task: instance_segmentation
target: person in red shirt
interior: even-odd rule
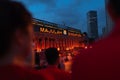
[[[25,60],[28,54],[30,54],[32,49],[32,40],[33,30],[32,21],[32,17],[31,15],[21,3],[13,1],[2,0],[1,2],[0,0],[0,80],[51,80],[53,79],[46,74],[45,76],[43,73],[39,73],[35,71],[28,69],[24,66],[26,66]]]
[[[71,80],[71,78],[70,74],[64,71],[59,69],[58,67],[59,61],[59,53],[57,49],[55,48],[48,48],[45,52],[47,63],[48,61],[48,65],[46,69],[44,69],[40,70],[45,73],[49,73],[50,75],[54,77],[55,80]]]
[[[105,38],[99,41],[94,44],[93,43],[93,48],[91,49],[86,50],[81,52],[75,59],[74,64],[73,62],[72,73],[73,71],[72,76],[72,80],[120,80],[120,42],[119,44],[120,38],[120,0],[109,0],[108,5],[108,11],[112,19],[115,24],[115,26],[113,30],[108,37]]]

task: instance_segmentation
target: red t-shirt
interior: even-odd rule
[[[45,69],[41,70],[41,72],[50,74],[53,78],[54,77],[55,80],[71,80],[71,75],[68,73],[55,67],[48,67]]]
[[[73,63],[72,70],[72,80],[120,80],[120,20],[115,24],[115,28],[111,34],[107,37],[99,41],[94,44],[93,43],[93,47],[92,49],[88,49],[84,51],[81,51],[79,55],[77,55]]]
[[[0,67],[0,80],[53,80],[52,77],[51,77],[48,75],[43,73],[39,73],[36,71],[31,70],[26,68],[14,65],[10,65],[8,66],[4,66]]]

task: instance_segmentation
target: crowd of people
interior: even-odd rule
[[[57,49],[58,48],[56,48],[52,47],[54,48],[49,48],[45,50],[40,52],[39,54],[39,52],[37,53],[39,58],[39,59],[35,61],[39,62],[36,64],[37,66],[36,70],[40,70],[46,68],[47,67],[50,60],[46,60],[48,59],[46,54],[45,54],[48,49],[50,50],[51,56],[50,54],[51,58],[49,59],[53,59],[56,58],[58,56],[59,56],[57,62],[57,67],[60,69],[65,71],[69,73],[73,73],[71,71],[72,62],[74,57],[72,53],[67,52],[64,54],[57,50]],[[55,55],[55,54],[59,54],[55,57],[54,58]],[[56,50],[58,51],[55,53],[54,51]],[[54,61],[56,61],[55,59]],[[53,53],[54,53],[54,54],[53,54]]]
[[[76,55],[74,59],[72,59],[69,54],[66,58],[62,58],[64,57],[60,56],[58,50],[55,48],[50,48],[46,49],[45,53],[46,59],[48,64],[47,64],[46,68],[39,70],[37,70],[30,68],[28,64],[26,64],[26,59],[29,54],[32,53],[32,48],[33,34],[32,16],[28,10],[20,3],[15,1],[5,0],[1,0],[0,3],[0,80],[120,80],[120,49],[119,45],[120,37],[120,0],[109,0],[108,5],[108,11],[111,17],[115,24],[115,26],[113,32],[107,37],[99,41],[94,44],[92,49],[83,50],[80,54]],[[64,65],[72,65],[72,69],[66,66],[64,70],[60,69],[64,67]],[[69,63],[73,61],[73,64]]]
[[[39,70],[42,71],[44,73],[48,73],[52,75],[55,79],[56,80],[70,80],[71,78],[71,77],[69,72],[65,71],[61,68],[64,68],[59,66],[60,61],[58,60],[60,60],[59,57],[59,51],[55,48],[49,48],[47,49],[46,49],[45,53],[46,59],[48,64],[46,68]],[[63,63],[62,62],[62,64],[63,64]],[[61,65],[61,64],[60,63],[60,65]]]

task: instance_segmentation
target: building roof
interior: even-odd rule
[[[67,25],[58,24],[50,22],[43,20],[33,18],[33,22],[46,24],[49,25],[50,25],[54,28],[65,29],[70,31],[73,32],[81,33],[81,30],[73,28],[74,27],[65,26]]]

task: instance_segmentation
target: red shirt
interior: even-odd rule
[[[52,77],[48,77],[47,74],[45,75],[41,73],[39,73],[35,71],[26,69],[26,68],[21,67],[13,65],[8,65],[10,66],[4,66],[0,67],[0,80],[54,80],[50,78]]]
[[[105,38],[102,40],[101,40],[94,44],[92,49],[89,49],[82,52],[76,57],[74,62],[73,64],[72,73],[73,71],[72,76],[72,80],[120,80],[120,19],[116,24],[115,28],[111,34],[106,38]]]
[[[54,77],[55,80],[71,80],[71,78],[70,74],[66,72],[55,67],[51,66],[52,67],[47,67],[46,69],[40,70],[45,73],[49,73],[50,75]]]

